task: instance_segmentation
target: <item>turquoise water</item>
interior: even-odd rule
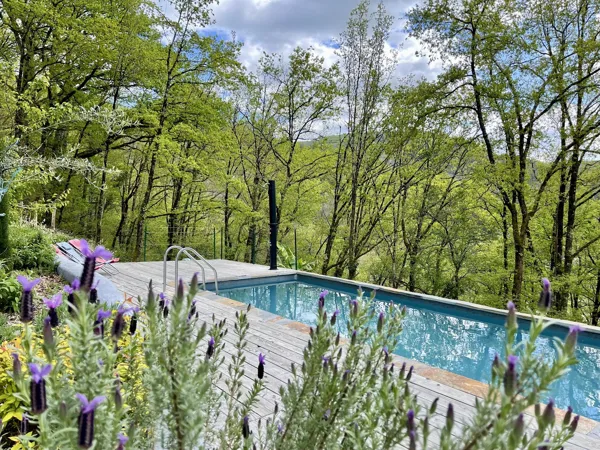
[[[390,301],[407,307],[407,316],[404,322],[400,344],[393,353],[483,382],[489,382],[491,363],[496,353],[502,354],[505,340],[504,319],[496,315],[481,313],[465,308],[452,307],[441,303],[415,299],[400,295],[380,292],[376,296],[374,307],[382,310]],[[356,296],[346,285],[321,281],[315,278],[309,282],[297,281],[220,290],[219,295],[250,304],[284,317],[311,325],[315,325],[319,293],[325,288],[329,290],[326,300],[326,309],[331,312],[339,308],[340,314],[337,326],[343,335],[346,330],[346,321],[349,314],[348,305],[350,299]],[[577,413],[600,422],[600,341],[582,335],[576,352],[579,362],[567,375],[553,386],[549,397],[554,398],[558,407],[565,410],[570,404]],[[564,337],[567,331],[562,327],[554,327],[548,330],[548,335],[538,338],[538,353],[540,358],[555,358],[555,351],[552,344],[552,336]],[[528,325],[525,321],[520,327],[519,339],[528,340]]]

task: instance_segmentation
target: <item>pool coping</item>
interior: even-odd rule
[[[296,275],[318,278],[329,281],[353,285],[358,288],[363,287],[373,290],[402,295],[428,301],[433,301],[455,306],[484,311],[505,317],[508,311],[481,305],[424,294],[417,293],[366,283],[302,271],[286,269],[284,274],[275,272],[255,277],[249,276],[243,276],[223,277],[219,282],[274,278],[279,276]],[[394,361],[400,363],[405,362],[413,367],[413,373],[436,382],[478,397],[484,397],[489,390],[488,384],[483,382],[397,355],[393,353]],[[252,307],[252,314],[259,316],[260,321],[281,325],[289,329],[300,332],[309,336],[310,327],[306,324],[292,320],[258,308]],[[577,432],[600,439],[600,422],[581,415]],[[248,307],[244,303],[228,298],[207,290],[199,293],[202,297],[239,309]],[[551,319],[543,316],[533,315],[537,318],[541,318],[547,322],[567,327],[578,325],[585,331],[600,335],[600,327],[596,327],[562,319]],[[561,421],[566,411],[556,408],[557,421]],[[517,313],[519,317],[525,320],[531,320],[531,314]],[[530,408],[529,413],[533,416],[533,408]]]

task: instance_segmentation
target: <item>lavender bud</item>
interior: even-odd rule
[[[335,339],[335,344],[336,346],[339,345],[341,337],[340,338],[340,333],[338,332]]]
[[[43,379],[36,383],[33,379],[30,382],[31,411],[34,414],[40,414],[44,412],[47,408],[46,397],[46,391],[45,380]]]
[[[571,420],[573,410],[571,406],[568,406],[568,408],[564,416],[563,421],[563,425],[565,426],[569,424]]]
[[[553,399],[549,399],[549,400],[542,414],[540,419],[543,426],[553,425],[555,421],[555,418],[554,403]]]
[[[409,433],[409,450],[416,450],[416,431],[414,430],[410,430]]]
[[[261,353],[259,353],[259,357],[258,374],[258,378],[262,380],[264,376],[264,369],[266,356]]]
[[[351,338],[351,345],[355,345],[356,344],[357,336],[357,332],[355,329],[352,333]]]
[[[414,431],[416,429],[415,424],[415,415],[414,410],[410,409],[407,414],[407,429],[410,433],[410,431]]]
[[[517,386],[518,378],[516,367],[518,361],[518,357],[514,355],[508,355],[508,366],[506,371],[504,375],[504,389],[507,396],[512,396],[516,390]]]
[[[330,320],[330,323],[332,326],[336,324],[337,319],[337,315],[339,315],[340,311],[336,309],[333,313],[333,314]]]
[[[214,353],[214,349],[215,341],[213,337],[211,335],[208,343],[208,347],[206,353],[206,359],[210,359],[213,355]]]
[[[138,322],[138,318],[136,313],[134,313],[131,318],[129,326],[129,331],[130,335],[134,335],[136,331]]]
[[[31,408],[31,412],[34,414],[42,414],[47,408],[45,379],[51,371],[52,367],[51,365],[41,366],[34,364],[29,364],[31,375],[30,386]]]
[[[517,328],[517,320],[516,309],[515,304],[511,301],[509,301],[507,305],[508,310],[507,321],[506,327],[509,329],[513,329]]]
[[[58,314],[56,308],[49,308],[48,315],[50,319],[50,324],[53,328],[58,326],[59,324],[59,319]]]
[[[570,353],[572,353],[576,347],[578,334],[584,330],[578,325],[574,325],[570,327],[569,332],[565,340],[565,349]]]
[[[523,435],[525,427],[524,418],[524,416],[521,412],[517,418],[514,423],[513,430],[511,436],[511,438],[515,444],[518,443]]]
[[[121,337],[125,327],[125,322],[122,311],[118,311],[112,325],[111,334],[113,340],[118,341]]]
[[[249,418],[250,417],[246,416],[243,419],[242,433],[244,438],[244,439],[248,439],[250,437]]]
[[[59,415],[60,419],[64,421],[67,418],[68,412],[67,404],[63,401],[61,401],[61,402],[59,405]]]
[[[82,410],[79,415],[78,422],[78,443],[79,447],[86,449],[91,447],[94,440],[94,417],[95,411],[92,411],[85,413]]]
[[[80,279],[80,287],[82,291],[87,292],[91,290],[93,283],[94,279],[94,275],[96,264],[96,260],[95,256],[87,256],[84,261],[82,273]]]
[[[580,417],[579,415],[576,415],[573,419],[570,425],[571,432],[574,434],[577,428]]]
[[[115,381],[115,387],[114,400],[117,410],[121,410],[123,403],[121,391],[121,382],[119,378],[117,377]]]
[[[26,291],[24,290],[22,294],[21,300],[20,317],[22,322],[25,323],[31,322],[33,319],[34,312],[33,299],[33,295],[31,291]]]
[[[22,365],[18,354],[16,353],[12,353],[11,355],[13,359],[13,378],[17,379],[21,376],[22,370]]]
[[[454,416],[453,407],[452,403],[450,403],[447,410],[446,421],[446,423],[445,428],[450,431],[452,429],[454,422]]]
[[[543,288],[540,294],[540,298],[538,304],[540,310],[546,311],[550,309],[552,302],[552,294],[550,281],[546,278],[542,278],[542,286]]]
[[[407,380],[405,381],[410,381],[410,379],[411,379],[414,367],[411,365],[409,369],[408,373],[405,379]]]
[[[44,320],[43,331],[43,336],[44,344],[47,348],[51,348],[54,347],[54,340],[50,317],[46,317]]]
[[[94,287],[90,290],[89,295],[89,303],[94,304],[98,303],[98,293],[96,288]]]
[[[384,313],[382,312],[380,312],[378,319],[377,327],[377,331],[380,333],[381,333],[383,329],[384,319]]]
[[[96,397],[89,402],[83,394],[76,394],[82,405],[78,420],[78,446],[86,449],[92,446],[94,439],[94,416],[95,410],[99,404],[106,400],[104,396]]]
[[[179,301],[183,300],[185,292],[183,280],[180,278],[178,283],[176,297],[178,301]]]
[[[329,409],[327,409],[324,414],[323,416],[323,420],[326,421],[328,421],[330,417],[331,413],[331,410]]]

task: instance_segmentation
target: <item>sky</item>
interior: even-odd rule
[[[253,69],[263,52],[274,52],[286,55],[297,46],[312,46],[317,54],[323,56],[329,65],[336,60],[333,40],[343,31],[351,11],[357,4],[359,0],[220,0],[220,4],[212,6],[216,23],[209,30],[223,36],[230,36],[233,30],[236,34],[237,39],[244,43],[241,55],[242,61],[249,69]],[[388,13],[396,18],[388,43],[389,47],[397,50],[398,64],[396,74],[399,78],[409,75],[431,78],[440,70],[436,65],[429,66],[426,58],[415,56],[420,47],[414,40],[408,39],[404,30],[404,16],[415,0],[383,0]],[[373,0],[372,7],[377,3]]]

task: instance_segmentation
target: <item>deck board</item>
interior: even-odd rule
[[[246,358],[242,383],[247,389],[253,383],[258,363],[257,356],[259,352],[267,354],[266,389],[252,415],[252,419],[265,418],[271,415],[276,402],[280,403],[279,388],[285,385],[291,377],[291,364],[301,365],[303,358],[302,354],[308,338],[307,333],[308,327],[282,318],[271,313],[253,308],[248,316],[250,326],[247,337],[247,346],[243,353]],[[476,395],[417,374],[412,374],[411,388],[424,408],[438,397],[438,412],[431,420],[432,435],[428,448],[438,448],[440,431],[446,421],[444,415],[449,403],[454,404],[456,425],[452,433],[458,435],[474,414]],[[156,293],[162,291],[163,277],[163,262],[144,262],[140,263],[119,263],[114,265],[119,272],[113,275],[104,275],[129,297],[145,297],[151,280]],[[236,312],[246,307],[241,303],[219,297],[212,293],[200,292],[196,297],[200,300],[197,305],[200,319],[211,325],[213,314],[217,320],[227,319],[229,331],[225,337],[224,357],[225,363],[220,370],[223,376],[227,376],[227,367],[235,351],[236,338],[232,330]],[[265,277],[277,275],[294,274],[296,271],[285,269],[271,272],[267,266],[220,260],[209,261],[217,269],[219,281]],[[597,435],[598,427],[586,434],[579,432],[564,448],[576,450],[600,450],[600,439]],[[199,268],[191,261],[180,261],[179,276],[188,281]],[[173,262],[167,262],[167,295],[173,296],[175,288]],[[206,269],[206,282],[213,282],[213,273]],[[224,377],[216,386],[225,390]],[[400,364],[404,359],[394,355]]]

